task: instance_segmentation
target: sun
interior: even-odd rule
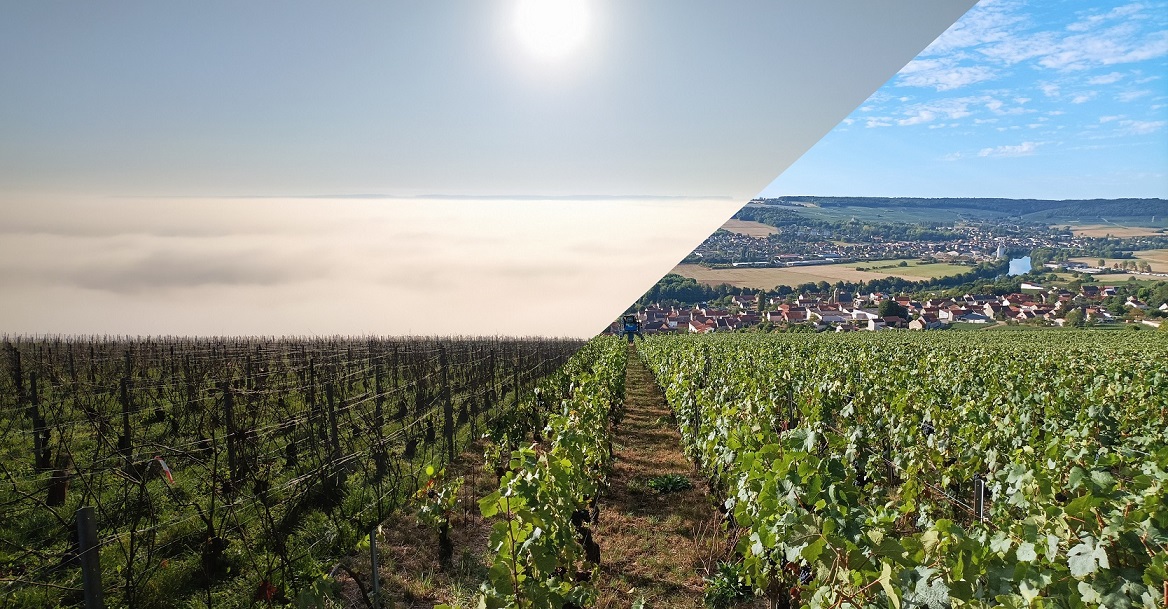
[[[521,43],[535,57],[542,60],[555,60],[563,57],[583,43],[589,28],[589,11],[585,0],[519,0],[516,8],[514,24]]]

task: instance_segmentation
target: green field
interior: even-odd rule
[[[950,276],[967,272],[972,268],[967,266],[947,263],[929,263],[913,259],[890,259],[865,263],[855,263],[856,269],[863,268],[868,272],[883,272],[900,277],[928,279]],[[900,262],[907,262],[907,267],[901,267]]]

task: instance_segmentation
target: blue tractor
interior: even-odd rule
[[[644,338],[643,334],[641,332],[641,323],[634,314],[624,315],[622,322],[622,332],[627,338],[629,343],[632,344],[634,340],[634,336]]]

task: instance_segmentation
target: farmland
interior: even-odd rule
[[[1163,333],[1067,331],[1047,333],[935,333],[692,335],[651,337],[631,349],[612,337],[587,342],[530,339],[17,341],[6,349],[1,499],[11,515],[0,529],[0,607],[79,606],[82,598],[73,515],[82,506],[97,507],[97,549],[108,606],[152,607],[321,606],[374,607],[378,595],[396,607],[625,607],[898,606],[1057,606],[1156,607],[1166,593],[1164,557],[1168,555],[1168,341]]]
[[[0,470],[5,518],[0,529],[0,607],[41,607],[79,604],[82,596],[76,514],[84,507],[94,508],[96,538],[91,541],[102,574],[101,587],[109,606],[170,607],[187,601],[203,606],[241,606],[253,598],[279,604],[320,591],[322,574],[356,547],[375,525],[406,505],[431,470],[448,462],[494,421],[516,412],[523,396],[568,360],[580,341],[479,339],[377,340],[368,339],[240,340],[20,340],[6,344],[0,384]]]
[[[1097,237],[1129,237],[1150,236],[1163,234],[1166,229],[1154,227],[1128,226],[1109,224],[1089,224],[1081,225],[1071,224],[1066,227],[1076,236]]]
[[[776,228],[762,223],[731,218],[724,223],[720,228],[728,231],[753,237],[765,237],[769,235],[779,233]]]
[[[922,264],[915,260],[906,260],[907,267],[899,267],[900,259],[866,261],[850,263],[807,266],[763,268],[711,268],[695,264],[680,264],[670,272],[694,279],[708,285],[729,284],[733,286],[758,289],[772,289],[778,285],[798,285],[808,282],[866,281],[893,276],[913,280],[953,275],[968,272],[971,267],[948,264]],[[869,268],[882,267],[877,270],[857,271],[857,267]]]
[[[1168,249],[1157,249],[1155,250],[1139,250],[1132,252],[1132,257],[1138,261],[1147,261],[1151,267],[1153,273],[1168,273]],[[1084,263],[1093,266],[1097,265],[1099,258],[1093,258],[1082,257],[1078,258],[1072,258],[1071,260]],[[1110,267],[1116,263],[1122,263],[1126,260],[1114,259],[1105,259],[1106,266]]]
[[[907,335],[661,337],[645,343],[642,351],[676,413],[687,450],[743,530],[738,546],[742,580],[777,606],[872,606],[1029,605],[1041,597],[1043,606],[1156,606],[1168,594],[1163,562],[1168,553],[1168,367],[1168,343],[1162,338],[1074,332],[1028,336],[1024,343],[1002,333]]]

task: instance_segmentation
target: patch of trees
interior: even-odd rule
[[[782,229],[793,229],[799,232],[815,232],[824,237],[858,243],[882,240],[887,241],[928,241],[941,242],[959,239],[962,235],[946,229],[936,223],[891,223],[848,221],[834,221],[813,219],[789,209],[769,207],[745,207],[735,214],[734,218],[741,220],[758,222]]]
[[[650,288],[637,302],[634,306],[642,306],[652,303],[687,305],[710,301],[730,295],[739,295],[745,292],[753,294],[754,290],[740,288],[725,284],[710,286],[699,283],[694,279],[671,273],[666,275]]]

